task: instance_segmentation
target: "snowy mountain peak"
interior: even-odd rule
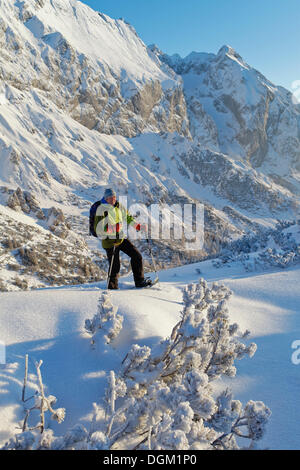
[[[222,59],[226,58],[230,58],[230,59],[235,61],[240,65],[245,68],[249,69],[249,66],[245,63],[243,59],[232,47],[228,45],[223,45],[218,52],[217,57]]]
[[[240,57],[234,49],[229,45],[223,45],[219,50],[217,54],[218,56],[222,56],[227,55],[235,57],[236,56]]]

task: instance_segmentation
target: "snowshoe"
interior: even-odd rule
[[[153,282],[150,278],[144,278],[144,279],[136,283],[136,288],[140,288],[151,287],[155,283],[157,282]]]

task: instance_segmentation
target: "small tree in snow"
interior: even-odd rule
[[[300,252],[299,237],[299,230],[300,220],[292,221],[279,222],[276,228],[260,231],[255,235],[246,235],[242,238],[234,241],[230,243],[222,250],[222,254],[217,258],[212,261],[213,265],[218,268],[224,266],[230,266],[230,263],[236,262],[240,262],[247,271],[253,271],[275,267],[283,269],[296,264],[300,262]],[[293,231],[287,233],[288,228]]]
[[[133,345],[122,362],[119,373],[110,372],[104,406],[94,403],[94,414],[89,431],[81,425],[74,426],[64,437],[56,438],[51,430],[45,431],[38,442],[39,448],[58,449],[132,449],[169,450],[240,449],[240,440],[248,440],[248,448],[253,448],[262,437],[271,412],[262,402],[249,401],[244,407],[240,401],[234,400],[230,391],[226,390],[214,397],[212,382],[223,375],[232,376],[236,375],[235,360],[241,359],[246,355],[252,356],[257,348],[255,344],[246,345],[244,341],[249,332],[241,333],[237,324],[230,324],[226,303],[232,293],[225,287],[215,283],[209,288],[205,280],[200,279],[198,283],[188,285],[183,293],[184,306],[180,320],[173,330],[170,337],[152,348],[145,346]],[[121,330],[122,318],[110,302],[109,294],[105,292],[100,298],[97,313],[91,321],[87,320],[85,326],[93,338],[93,345],[103,346],[111,342]],[[18,435],[18,446],[23,439],[31,437]]]
[[[137,449],[232,449],[239,448],[237,438],[248,438],[251,446],[262,437],[267,422],[271,411],[261,402],[248,402],[244,409],[240,402],[233,399],[231,393],[226,390],[216,398],[213,397],[211,382],[222,375],[234,376],[236,372],[234,361],[247,355],[252,356],[257,348],[255,344],[246,345],[241,341],[249,334],[239,332],[238,325],[229,323],[226,302],[232,293],[226,287],[215,284],[210,288],[204,280],[200,279],[199,283],[188,285],[183,294],[184,306],[181,320],[174,328],[170,337],[152,349],[145,346],[133,345],[123,361],[121,370],[118,375],[111,373],[106,399],[107,407],[105,414],[98,411],[99,416],[98,425],[107,437],[107,448],[128,448],[128,445]]]
[[[46,441],[50,431],[45,432],[45,416],[48,411],[52,419],[60,423],[65,419],[65,408],[60,408],[54,409],[53,407],[57,400],[55,396],[51,395],[47,396],[45,393],[43,381],[42,382],[41,368],[43,361],[36,362],[35,364],[38,388],[35,394],[25,400],[25,396],[28,373],[28,354],[25,357],[25,371],[22,395],[22,400],[24,404],[25,416],[22,428],[22,433],[18,434],[7,442],[3,449],[6,450],[32,450],[39,449],[43,446],[42,442]],[[28,425],[29,416],[33,413],[38,413],[39,418],[36,424],[32,426]],[[27,402],[32,402],[30,407],[25,406]]]
[[[94,346],[92,347],[101,349],[103,345],[111,343],[118,335],[122,328],[123,321],[123,317],[121,315],[117,314],[118,308],[113,306],[108,292],[105,291],[101,296],[98,302],[98,307],[97,312],[94,316],[92,320],[87,319],[85,322],[85,328],[88,333],[92,336],[91,343]]]

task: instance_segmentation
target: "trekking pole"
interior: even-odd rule
[[[115,250],[116,246],[114,244],[113,248],[113,252],[111,261],[108,275],[107,280],[107,290],[109,285],[112,269],[113,263],[114,262]]]
[[[156,280],[159,281],[159,279],[157,271],[156,265],[152,251],[150,242],[148,238],[147,237],[148,248],[149,246],[149,251],[151,256],[154,269],[156,276]]]

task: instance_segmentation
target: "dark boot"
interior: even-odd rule
[[[150,278],[145,278],[147,279],[143,279],[135,283],[135,285],[137,288],[141,288],[149,286],[153,285],[152,284],[152,282]]]
[[[118,288],[118,281],[112,282],[111,280],[108,285],[108,289],[111,290],[117,290]]]

